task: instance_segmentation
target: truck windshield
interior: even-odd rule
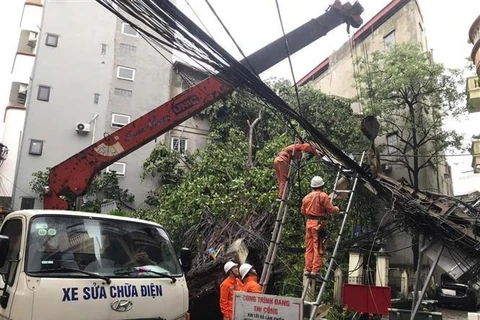
[[[30,225],[27,249],[26,273],[36,276],[80,277],[95,274],[107,277],[166,277],[170,278],[183,275],[181,269],[168,236],[162,228],[152,225],[129,221],[76,216],[40,216],[32,218]]]

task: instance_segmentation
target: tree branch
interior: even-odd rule
[[[259,110],[258,116],[251,124],[249,120],[247,120],[247,123],[249,127],[248,146],[248,151],[247,168],[250,169],[253,165],[253,135],[254,129],[255,127],[262,118],[262,110]]]

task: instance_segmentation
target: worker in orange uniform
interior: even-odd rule
[[[224,270],[227,275],[226,279],[221,283],[220,288],[220,308],[223,315],[223,320],[233,320],[233,307],[234,291],[240,291],[242,288],[242,282],[238,279],[239,275],[239,270],[238,265],[232,261],[228,261],[224,266]]]
[[[240,266],[239,271],[241,279],[243,282],[243,286],[241,291],[253,293],[262,293],[262,288],[258,282],[258,276],[256,271],[253,267],[253,266],[247,263],[245,263]]]
[[[298,143],[287,146],[283,149],[277,156],[274,160],[274,166],[278,184],[279,188],[278,194],[277,198],[281,199],[283,198],[283,194],[288,176],[290,161],[293,159],[298,159],[302,156],[302,152],[307,152],[313,155],[319,156],[318,151],[314,147],[307,143]]]
[[[323,190],[324,180],[318,176],[314,176],[311,181],[311,186],[313,190],[303,198],[302,202],[301,213],[307,218],[306,227],[306,241],[305,264],[304,275],[321,280],[320,270],[323,265],[323,257],[326,245],[326,234],[327,220],[329,215],[339,213],[339,207],[333,205],[328,196]]]

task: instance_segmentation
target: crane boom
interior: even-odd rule
[[[211,76],[149,112],[60,163],[51,169],[49,175],[49,185],[44,198],[44,209],[68,209],[67,202],[61,197],[67,194],[72,193],[77,196],[83,195],[96,174],[105,168],[163,134],[232,92],[235,86],[242,84],[227,84],[220,76]],[[316,40],[322,37],[341,24],[345,23],[356,28],[363,22],[360,16],[364,8],[356,1],[353,6],[349,3],[342,4],[337,0],[325,13],[292,31],[285,36],[289,46],[288,51],[285,45],[285,38],[281,37],[240,62],[253,69],[254,73],[259,74]]]

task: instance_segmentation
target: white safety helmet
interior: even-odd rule
[[[238,264],[237,264],[232,261],[227,261],[229,262],[225,263],[224,268],[225,273],[227,273],[234,267],[238,266]]]
[[[245,263],[240,266],[239,271],[242,281],[244,278],[249,272],[253,267],[253,266],[247,263]]]
[[[319,176],[314,176],[311,181],[311,187],[314,188],[319,188],[323,186],[324,184],[324,183],[323,179]]]

